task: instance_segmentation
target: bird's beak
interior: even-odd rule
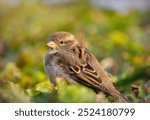
[[[52,41],[51,41],[46,44],[49,48],[56,49],[58,47],[56,43]]]

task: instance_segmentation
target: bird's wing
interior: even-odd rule
[[[102,81],[99,74],[97,70],[95,70],[95,69],[90,62],[89,58],[90,60],[92,56],[92,54],[88,51],[87,50],[87,49],[80,46],[76,47],[71,51],[64,53],[63,51],[61,55],[62,61],[63,64],[64,62],[64,67],[65,67],[72,77],[77,82],[92,88],[97,91],[97,90],[101,90],[105,92],[107,92],[107,89],[103,88],[102,83]]]
[[[65,70],[66,71],[70,74],[71,78],[76,81],[76,82],[84,85],[93,89],[97,92],[102,91],[106,93],[111,95],[119,100],[119,102],[127,102],[127,101],[120,93],[115,87],[112,82],[110,78],[107,73],[103,70],[100,64],[93,54],[90,53],[87,49],[80,46],[78,46],[76,47],[70,51],[66,52],[66,51],[59,52],[61,53],[59,54],[61,59],[61,65]]]

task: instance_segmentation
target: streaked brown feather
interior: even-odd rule
[[[86,55],[90,53],[87,53],[85,50],[87,49],[83,49],[81,46],[77,46],[75,49],[74,47],[72,51],[77,53],[74,56],[73,52],[71,55],[70,52],[71,51],[68,51],[70,55],[69,60],[71,61],[68,61],[67,56],[63,55],[63,56],[65,60],[63,60],[63,61],[68,63],[68,67],[67,65],[66,68],[71,75],[75,78],[77,78],[74,80],[76,80],[82,84],[83,84],[90,87],[91,85],[93,89],[99,89],[102,84],[102,81],[97,71],[88,63],[87,59],[90,59],[86,57],[91,55]]]

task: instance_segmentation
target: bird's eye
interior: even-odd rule
[[[65,43],[62,41],[59,42],[61,45]]]

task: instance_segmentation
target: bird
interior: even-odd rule
[[[92,89],[93,90],[97,93],[102,92],[105,94],[109,95],[116,99],[118,103],[127,103],[128,101],[117,89],[112,81],[110,76],[109,75],[103,68],[99,61],[97,59],[88,49],[81,45],[81,44],[72,33],[68,32],[60,31],[61,32],[56,32],[51,35],[50,39],[46,45],[48,46],[48,50],[43,60],[44,68],[46,75],[51,82],[55,85],[56,85],[56,79],[59,78],[63,78],[70,84],[80,84],[87,87]]]

